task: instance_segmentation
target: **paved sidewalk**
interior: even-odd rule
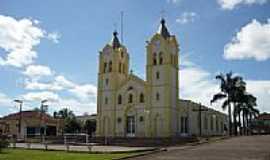
[[[69,145],[69,151],[73,151],[88,152],[91,150],[93,152],[129,152],[142,151],[146,151],[153,150],[156,148],[150,147],[131,147],[113,146],[93,146],[90,148],[87,146],[81,146]],[[64,145],[60,144],[59,145],[53,144],[48,144],[48,150],[61,150],[66,151],[67,149],[68,148]],[[31,149],[45,149],[45,145],[43,144],[36,143],[32,143],[30,146]],[[18,148],[28,148],[30,147],[26,144],[28,143],[17,143],[16,146]]]

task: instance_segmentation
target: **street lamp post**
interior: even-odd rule
[[[23,101],[21,100],[16,100],[18,99],[14,100],[14,102],[18,103],[20,106],[19,116],[19,120],[18,133],[20,137],[21,135],[21,128],[22,114],[22,109]]]
[[[46,107],[48,107],[48,105],[44,105],[44,103],[45,103],[49,100],[44,99],[46,100],[42,100],[41,102],[40,111],[40,135],[41,141],[43,139],[43,135],[41,131],[43,131],[41,129],[43,125],[43,120],[42,122],[44,109]],[[43,132],[45,131],[44,129]]]

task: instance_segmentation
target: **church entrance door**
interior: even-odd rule
[[[127,116],[127,128],[126,129],[127,137],[135,137],[135,116]]]

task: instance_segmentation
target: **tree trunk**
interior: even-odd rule
[[[231,105],[229,99],[228,102],[229,100],[228,105],[228,114],[229,118],[228,116],[229,120],[229,128],[228,126],[229,132],[230,137],[232,134],[232,123],[231,110]]]
[[[249,115],[248,122],[248,134],[250,135],[251,134],[250,125],[251,127],[252,115],[250,111],[248,114]]]
[[[241,112],[239,110],[238,115],[238,122],[239,126],[238,124],[239,128],[239,134],[242,135],[241,122]]]
[[[233,115],[234,127],[234,135],[237,136],[238,134],[237,135],[238,131],[237,133],[237,127],[238,123],[237,125],[236,111],[235,104],[234,105]]]
[[[245,118],[245,111],[243,111],[242,114],[243,128],[243,135],[247,134],[246,133],[246,129]]]

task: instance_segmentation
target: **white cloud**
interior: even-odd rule
[[[183,0],[167,0],[168,3],[171,3],[176,4],[182,1]]]
[[[261,5],[266,3],[268,3],[266,2],[270,0],[217,0],[219,5],[220,5],[222,9],[229,10],[235,9],[237,7],[241,5],[248,5],[259,4]]]
[[[4,116],[9,113],[12,112],[17,112],[18,110],[18,108],[16,108],[12,98],[5,94],[1,92],[0,93],[0,109],[2,116],[0,116],[0,117]]]
[[[45,76],[49,76],[53,75],[53,72],[49,67],[41,65],[29,65],[23,73],[23,74],[28,76],[32,78],[33,79],[39,79],[41,77]]]
[[[253,58],[257,60],[257,61],[261,61],[266,60],[270,58],[270,18],[267,23],[261,23],[256,20],[254,20],[243,27],[241,28],[240,32],[237,33],[230,43],[226,44],[224,48],[224,58],[227,59],[244,59]]]
[[[0,92],[0,107],[6,107],[11,105],[12,101],[12,99],[3,93]]]
[[[75,84],[71,81],[66,79],[65,77],[60,75],[61,76],[57,76],[55,77],[55,81],[58,85],[59,84],[64,87],[67,88],[73,88],[77,85]]]
[[[75,96],[81,100],[88,101],[86,100],[91,99],[95,100],[97,95],[97,89],[95,85],[89,84],[79,84],[71,81],[67,79],[63,76],[61,75],[59,75],[55,77],[54,78],[52,81],[44,83],[45,82],[40,82],[36,79],[32,80],[26,80],[24,83],[24,88],[30,90],[41,90],[58,91],[62,91],[71,93]]]
[[[258,107],[263,111],[267,111],[270,112],[270,80],[248,80],[247,83],[247,91],[255,95],[257,98]]]
[[[52,102],[57,101],[59,100],[59,96],[55,93],[47,91],[42,91],[44,92],[31,92],[27,93],[24,95],[22,95],[22,98],[27,101],[40,101],[46,99]]]
[[[214,79],[216,75],[207,71],[196,65],[191,65],[193,66],[187,65],[180,68],[180,77],[179,81],[180,91],[180,97],[184,99],[189,99],[199,103],[199,102],[205,105],[209,106],[222,112],[221,106],[221,102],[211,104],[213,105],[211,106],[210,103],[210,99],[211,101],[213,95],[219,92],[219,84],[220,82]],[[270,80],[250,80],[246,79],[247,85],[247,91],[257,97],[257,101],[259,110],[263,112],[270,112]],[[187,59],[185,60],[189,61],[191,60]]]
[[[90,98],[94,98],[94,100],[97,95],[97,90],[96,86],[90,84],[86,84],[84,85],[77,85],[73,88],[69,90],[70,92],[75,94],[78,98],[82,99],[82,100]]]
[[[176,19],[176,22],[181,24],[185,24],[189,23],[194,22],[194,21],[197,16],[198,15],[194,12],[184,12],[180,17]]]
[[[42,90],[57,91],[63,90],[63,87],[56,83],[42,83],[35,80],[26,80],[24,83],[24,88],[30,90]]]
[[[67,108],[71,110],[77,115],[81,115],[85,113],[87,113],[91,114],[96,113],[96,102],[94,101],[85,101],[83,102],[76,99],[70,98],[61,98],[56,102],[49,102],[49,108],[57,111],[63,108]]]
[[[34,103],[32,102],[39,102],[42,100],[46,99],[49,101],[46,103],[49,107],[49,110],[50,112],[55,111],[57,111],[63,108],[67,108],[73,111],[76,115],[80,115],[87,112],[88,113],[93,114],[91,113],[96,113],[96,100],[90,99],[85,100],[83,101],[79,99],[71,98],[73,97],[68,98],[64,98],[58,95],[57,93],[53,92],[45,91],[41,91],[43,92],[30,92],[20,96],[24,100],[24,104],[28,104],[26,105],[24,105],[24,109],[33,109],[33,107],[29,106]]]
[[[27,65],[32,64],[37,57],[37,52],[33,48],[40,44],[41,39],[46,37],[56,43],[58,43],[60,37],[60,33],[48,33],[44,30],[38,26],[39,22],[38,20],[33,20],[29,18],[16,19],[12,17],[8,16],[0,15],[0,48],[4,49],[6,55],[4,57],[0,57],[0,65],[8,65],[18,67],[22,67]]]
[[[7,57],[0,59],[0,65],[10,65],[18,67],[21,67],[25,65],[31,64],[33,61],[37,56],[36,52],[32,48],[40,43],[40,39],[44,37],[45,31],[41,29],[29,19],[24,18],[24,19],[17,20],[12,17],[0,15],[0,47],[4,49],[7,53]]]
[[[181,69],[180,70],[180,78],[179,82],[180,88],[180,97],[184,99],[188,99],[194,101],[198,103],[202,103],[204,105],[211,107],[220,111],[222,111],[221,106],[220,108],[219,103],[211,105],[210,104],[210,99],[211,101],[213,95],[217,93],[219,90],[217,82],[212,79],[212,75],[208,72],[196,66],[197,67],[189,67]]]
[[[48,37],[48,39],[53,41],[55,43],[59,43],[59,39],[61,38],[61,34],[57,32],[51,32],[53,33],[49,33],[47,37]]]

